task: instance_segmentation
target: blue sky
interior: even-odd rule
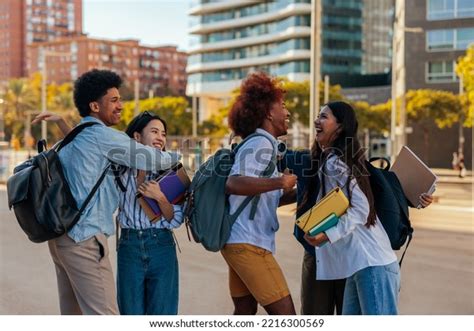
[[[187,13],[189,6],[189,1],[183,0],[166,1],[164,0],[83,0],[83,31],[93,37],[112,39],[125,39],[129,38],[140,39],[142,44],[155,46],[173,44],[178,46],[180,50],[188,50],[188,18]]]

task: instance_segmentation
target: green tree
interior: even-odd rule
[[[65,119],[67,123],[75,124],[79,123],[81,118],[78,111],[75,108],[73,97],[73,88],[72,83],[65,83],[60,85],[54,84],[48,85],[47,92],[47,108],[48,110],[59,114]],[[51,141],[57,141],[63,137],[62,133],[56,125],[48,125],[48,139]]]
[[[150,111],[155,113],[164,119],[168,125],[168,135],[192,135],[192,114],[188,111],[189,107],[188,101],[183,97],[156,97],[156,98],[140,100],[139,105],[140,112],[146,111]],[[121,121],[117,128],[124,130],[134,116],[135,106],[135,101],[124,102],[124,108],[122,112]]]
[[[472,127],[474,123],[474,44],[472,44],[467,50],[465,55],[460,57],[457,64],[456,69],[458,76],[462,77],[463,86],[465,93],[461,100],[462,104],[462,116],[464,117],[464,121],[463,125],[467,127]]]
[[[387,134],[389,130],[390,122],[390,117],[391,101],[381,104],[371,105],[366,102],[362,101],[357,101],[351,103],[355,111],[358,121],[360,130],[368,129],[371,135],[376,134]]]
[[[228,128],[227,117],[230,109],[229,105],[225,107],[222,107],[216,112],[212,114],[209,118],[205,120],[199,125],[198,130],[198,134],[209,137],[221,138],[225,136],[229,133],[230,129]]]
[[[309,124],[309,81],[299,82],[292,82],[285,78],[280,78],[280,82],[283,89],[286,91],[285,96],[285,104],[290,113],[291,119],[292,121],[296,120],[306,126]],[[222,107],[208,119],[203,122],[199,127],[199,134],[214,137],[223,137],[229,133],[227,118],[229,112],[239,93],[239,87],[231,92],[231,100],[228,105]],[[341,92],[341,88],[338,84],[334,86],[330,86],[329,93],[329,100],[344,100],[345,98]],[[324,94],[324,82],[321,82],[320,89],[320,103],[323,104]]]
[[[14,135],[17,137],[25,137],[25,126],[28,118],[27,113],[28,111],[39,110],[40,103],[39,102],[39,92],[35,87],[34,81],[35,77],[31,79],[22,78],[10,80],[7,85],[3,96],[4,102],[4,114],[6,139],[8,139]]]
[[[417,123],[421,126],[423,130],[425,150],[425,155],[428,155],[429,139],[429,125],[434,122],[439,128],[451,127],[453,124],[458,123],[462,109],[460,101],[457,95],[447,91],[424,89],[418,90],[409,90],[406,95],[406,108],[408,120],[413,123]]]
[[[305,126],[309,126],[309,111],[310,85],[309,81],[299,82],[293,82],[286,79],[281,79],[282,86],[286,92],[285,97],[285,104],[291,115],[291,120],[297,120]],[[330,85],[329,90],[329,101],[338,100],[346,100],[341,91],[340,85]],[[320,82],[320,89],[319,100],[321,105],[324,103],[324,82]]]

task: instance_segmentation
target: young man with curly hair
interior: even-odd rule
[[[278,144],[277,137],[287,134],[289,119],[289,113],[283,102],[284,91],[278,86],[278,82],[262,72],[250,74],[242,84],[239,95],[229,114],[229,125],[236,135],[245,138],[255,132],[260,135],[249,138],[238,151],[226,187],[229,197],[230,213],[233,214],[247,196],[260,195],[255,215],[251,217],[252,204],[248,205],[239,215],[232,228],[230,237],[221,252],[229,267],[229,286],[235,309],[234,314],[256,314],[258,302],[270,314],[280,314],[289,315],[296,313],[285,278],[274,257],[275,249],[275,233],[279,227],[276,210],[278,206],[284,204],[286,199],[294,194],[293,188],[296,182],[296,176],[286,173],[280,176],[275,165],[270,177],[260,177],[271,162],[275,162],[272,156]]]
[[[93,69],[78,78],[74,86],[74,102],[82,118],[81,123],[93,122],[98,124],[87,127],[70,143],[60,150],[59,155],[66,179],[78,206],[82,205],[101,175],[113,163],[136,169],[157,171],[168,168],[178,161],[177,155],[161,151],[153,147],[140,144],[123,133],[109,127],[119,123],[122,109],[122,104],[119,91],[122,81],[118,75],[110,71]],[[56,269],[61,314],[118,314],[114,279],[108,253],[107,237],[114,234],[113,213],[118,208],[119,192],[114,176],[106,175],[103,181],[85,209],[76,225],[66,234],[47,243]],[[38,115],[34,122],[45,120],[55,120],[52,112]],[[57,123],[60,127],[66,123]]]

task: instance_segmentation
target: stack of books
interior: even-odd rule
[[[337,224],[340,216],[344,214],[349,206],[349,202],[341,188],[337,187],[331,191],[314,206],[296,220],[296,225],[307,234],[314,236],[319,233],[323,232]]]
[[[190,184],[190,180],[183,166],[180,163],[178,166],[167,171],[160,176],[156,180],[167,199],[172,204],[178,204],[182,202],[185,196],[187,190]],[[140,205],[151,222],[155,222],[159,220],[162,214],[158,202],[151,198],[145,197],[140,194],[137,194],[137,198],[140,204]]]

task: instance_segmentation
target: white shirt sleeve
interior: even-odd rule
[[[366,224],[370,209],[367,198],[360,188],[355,178],[351,179],[347,189],[343,188],[349,177],[348,166],[339,159],[335,157],[331,157],[327,160],[325,176],[327,192],[337,186],[341,187],[346,195],[349,189],[352,193],[349,207],[346,212],[346,213],[341,216],[337,225],[325,231],[325,232],[331,243],[333,243],[353,232],[356,227],[357,226]]]
[[[269,164],[272,158],[274,149],[271,142],[267,138],[258,136],[253,138],[252,138],[240,147],[236,154],[235,161],[229,175],[231,176],[236,175],[254,177],[259,177]]]
[[[174,214],[173,218],[169,221],[163,218],[159,221],[160,223],[160,227],[163,228],[169,229],[169,230],[177,228],[183,223],[183,213],[182,206],[180,205],[171,205],[173,206]]]

